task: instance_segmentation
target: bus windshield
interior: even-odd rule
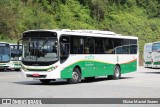
[[[57,43],[57,39],[55,38],[50,37],[46,38],[24,38],[23,41],[23,50],[22,61],[33,62],[46,62],[57,61],[58,59]]]
[[[10,60],[10,48],[9,44],[1,43],[0,44],[0,62],[9,62]]]
[[[160,43],[154,43],[153,46],[153,51],[160,51]]]
[[[11,51],[11,60],[21,60],[22,49],[22,45],[19,45],[19,46],[19,51],[17,47],[18,47],[17,45],[10,45]]]

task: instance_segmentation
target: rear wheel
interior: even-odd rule
[[[112,75],[108,75],[108,78],[111,79],[116,80],[120,78],[121,76],[121,72],[119,66],[116,65],[114,69],[114,74]]]
[[[78,68],[74,68],[73,72],[72,73],[72,78],[68,79],[67,78],[67,82],[71,84],[75,84],[81,81],[81,74],[79,69]]]
[[[48,84],[52,81],[49,79],[40,79],[40,82],[44,84]]]

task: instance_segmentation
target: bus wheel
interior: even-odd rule
[[[120,78],[121,76],[121,72],[119,66],[115,66],[114,71],[113,79],[116,80]]]
[[[40,82],[44,84],[48,84],[52,81],[49,79],[40,79]]]
[[[121,72],[119,66],[116,65],[114,69],[114,74],[112,75],[108,75],[108,79],[111,79],[116,80],[120,78],[121,76]]]
[[[81,81],[81,77],[80,70],[78,68],[74,68],[72,75],[72,78],[68,79],[67,78],[67,82],[71,84],[75,84]]]

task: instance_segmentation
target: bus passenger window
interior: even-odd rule
[[[94,47],[95,43],[93,38],[85,38],[85,54],[94,54],[95,52],[95,45]]]
[[[84,39],[80,37],[71,37],[71,54],[81,54],[85,53],[83,52],[84,50]]]
[[[114,44],[113,39],[111,38],[106,38],[108,39],[104,39],[103,42],[104,53],[107,54],[114,54],[115,52],[113,48]]]
[[[68,59],[70,51],[70,41],[69,36],[62,36],[60,39],[60,62],[62,63],[66,61]]]
[[[64,56],[68,56],[69,54],[69,44],[61,44],[61,55]]]

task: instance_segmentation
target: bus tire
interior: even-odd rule
[[[81,74],[79,69],[78,68],[74,68],[73,72],[72,73],[72,78],[67,79],[67,82],[70,84],[75,84],[80,82],[81,80]]]
[[[114,69],[113,81],[114,80],[118,80],[121,76],[121,74],[120,67],[116,65]]]
[[[112,75],[108,75],[108,79],[118,80],[121,76],[121,74],[120,67],[116,65],[114,68],[114,74]]]
[[[40,79],[40,82],[44,84],[48,84],[52,81],[49,79]]]

